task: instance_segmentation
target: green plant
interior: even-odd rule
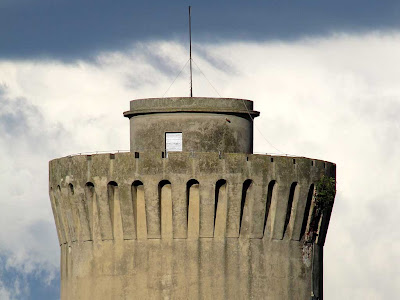
[[[320,179],[315,185],[314,198],[314,208],[312,212],[311,217],[309,229],[306,235],[305,242],[310,243],[314,242],[317,236],[318,228],[320,219],[323,212],[332,209],[336,192],[336,183],[334,178],[323,175]]]
[[[316,207],[320,209],[320,211],[324,211],[323,210],[332,208],[334,202],[334,198],[336,193],[336,183],[334,178],[323,175],[320,179],[316,184],[315,197],[315,203]]]

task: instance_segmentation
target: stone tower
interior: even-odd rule
[[[317,183],[324,177],[335,178],[335,164],[310,158],[253,154],[253,119],[259,115],[248,99],[194,98],[160,98],[133,100],[124,116],[130,119],[130,152],[71,156],[50,161],[50,196],[61,249],[61,299],[296,299],[322,299],[322,275],[323,247],[330,217],[331,206],[322,210],[315,199]]]

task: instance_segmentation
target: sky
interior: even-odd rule
[[[129,148],[129,122],[121,113],[129,109],[129,100],[140,98],[189,95],[188,52],[187,5],[192,5],[194,80],[194,96],[227,97],[251,99],[261,115],[255,122],[255,153],[284,153],[327,160],[337,163],[337,193],[324,253],[324,295],[326,300],[345,299],[396,299],[400,291],[400,232],[398,224],[399,205],[400,120],[400,2],[392,1],[268,1],[173,1],[122,1],[7,0],[0,1],[0,299],[59,299],[59,248],[48,193],[48,160],[79,152],[125,150]]]

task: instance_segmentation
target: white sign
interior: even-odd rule
[[[180,132],[175,132],[173,133],[165,133],[165,142],[166,150],[167,152],[176,151],[182,151],[182,133]]]

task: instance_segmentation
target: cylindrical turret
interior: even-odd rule
[[[253,153],[253,118],[258,116],[259,112],[253,110],[253,102],[249,100],[221,98],[184,97],[186,98],[155,98],[134,100],[130,102],[130,111],[125,112],[124,116],[130,118],[130,138],[131,152],[142,151],[179,151],[243,153]]]

